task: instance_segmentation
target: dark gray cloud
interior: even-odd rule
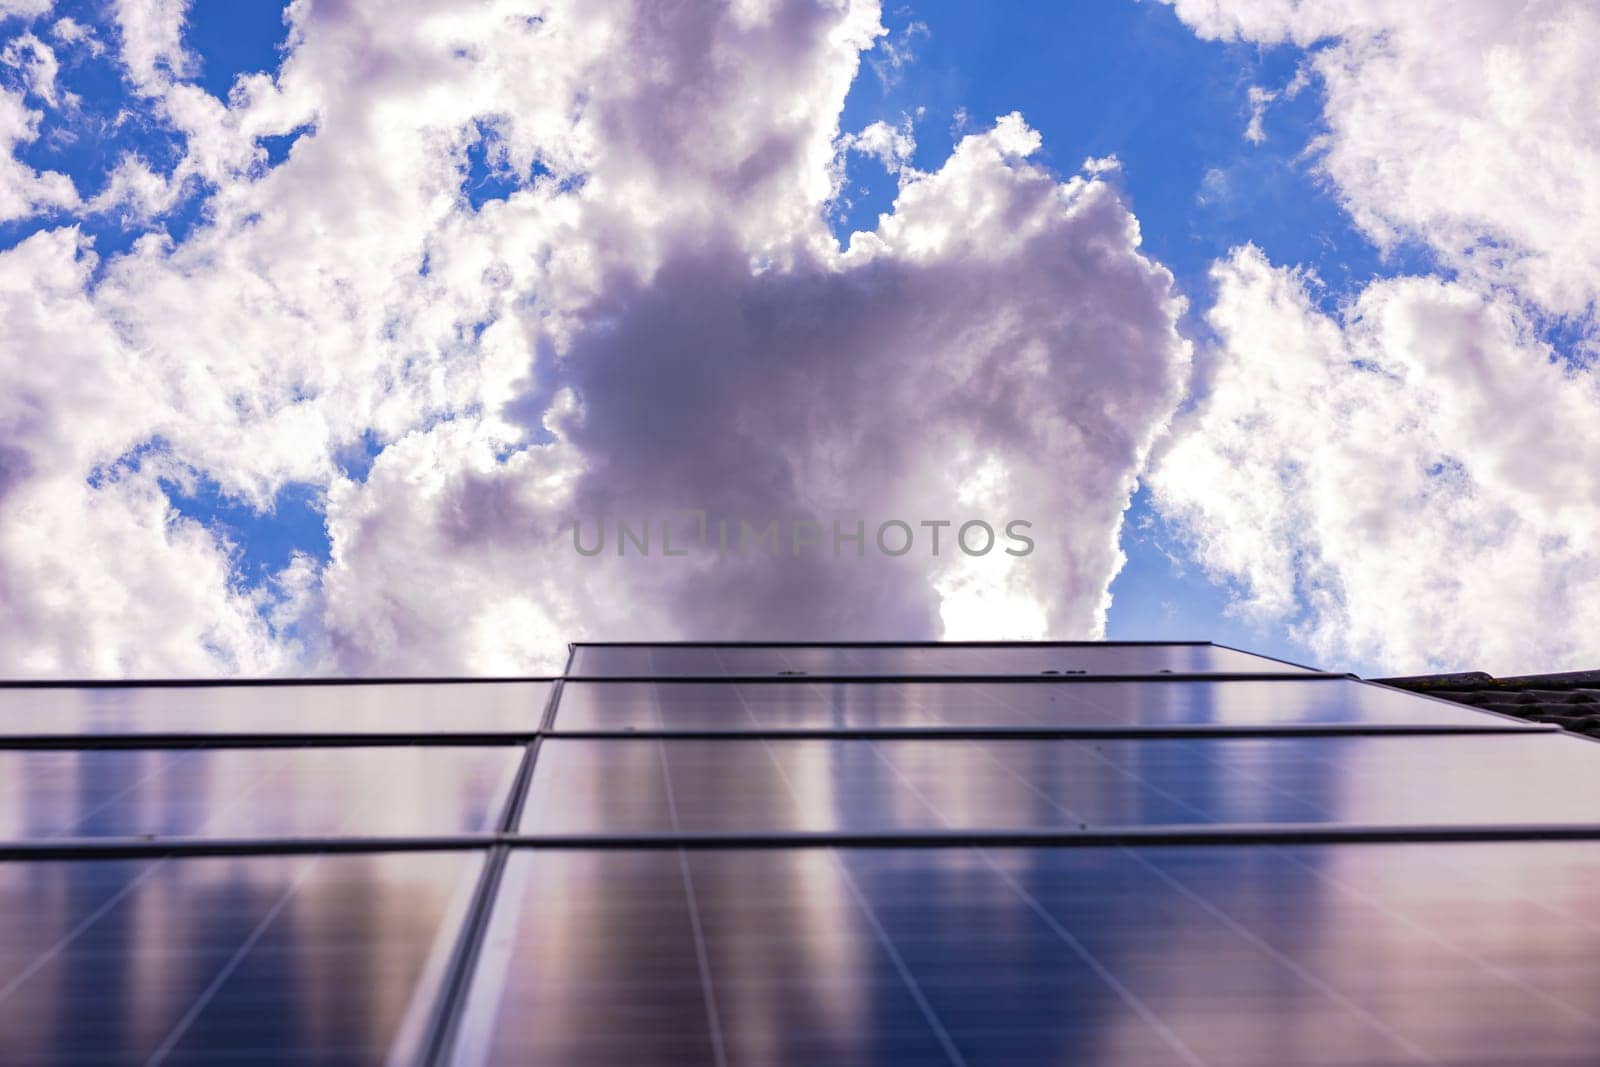
[[[384,509],[385,522],[356,529],[341,542],[360,585],[382,587],[392,520],[464,571],[496,570],[522,589],[537,572],[553,600],[586,605],[574,618],[580,632],[604,636],[931,637],[966,624],[980,630],[1091,635],[1102,625],[1107,584],[1118,566],[1117,531],[1137,470],[1175,403],[1187,363],[1168,274],[1139,255],[1134,222],[1110,185],[1076,179],[1067,183],[1026,161],[1033,135],[1015,117],[962,144],[946,167],[906,188],[894,218],[844,256],[795,256],[782,266],[754,270],[736,232],[673,231],[647,271],[622,262],[597,286],[598,295],[562,320],[562,344],[546,343],[538,380],[507,404],[531,430],[555,434],[512,467],[458,475],[441,489],[436,510]],[[823,551],[661,558],[615,557],[615,521],[692,529],[691,510],[737,526],[819,519]],[[946,529],[941,556],[930,553],[931,531],[919,527],[914,551],[893,560],[872,549],[872,528],[888,520],[1032,520],[1039,548],[1027,559],[961,556]],[[831,520],[867,522],[867,559],[833,557]],[[577,519],[613,530],[607,553],[589,560],[573,551],[569,525]],[[550,496],[528,492],[539,481],[562,485]],[[429,599],[430,611],[450,613],[442,599]]]

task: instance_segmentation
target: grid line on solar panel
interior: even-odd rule
[[[161,841],[193,837],[412,836],[493,831],[522,751],[518,746],[488,747],[295,748],[0,751],[0,841],[88,838],[140,838]]]
[[[323,733],[347,735],[524,734],[536,731],[553,687],[549,681],[489,682],[460,681],[448,683],[359,683],[159,685],[0,685],[0,735],[17,737],[107,734],[213,735],[232,733],[292,736]]]
[[[512,857],[491,938],[499,954],[476,976],[466,1009],[475,1040],[460,1062],[547,1060],[567,1064],[710,1058],[705,1016],[691,1007],[713,987],[729,1062],[779,1063],[970,1060],[1053,1062],[1092,1054],[1096,1062],[1323,1063],[1511,1058],[1528,1063],[1581,1062],[1600,1033],[1600,927],[1586,913],[1600,882],[1600,855],[1588,846],[1554,843],[1446,845],[758,852],[520,852]],[[696,963],[679,866],[686,861],[699,890],[707,967]]]
[[[419,1023],[437,986],[440,961],[452,943],[482,857],[458,853],[0,863],[0,1058],[8,1062],[128,1062],[329,1059],[368,1061],[415,1056]]]
[[[941,828],[1020,830],[1030,827],[1102,827],[1220,823],[1244,825],[1319,823],[1379,826],[1478,825],[1585,825],[1600,805],[1600,779],[1587,743],[1562,734],[1293,738],[944,741],[912,740],[586,740],[547,738],[530,785],[521,829],[534,834],[670,833],[664,778],[677,780],[674,806],[679,829],[693,833],[876,832]]]
[[[867,899],[842,864],[837,867],[854,901],[892,962],[905,987],[937,1038],[941,1048],[952,1063],[960,1064],[964,1062],[924,992],[883,928]],[[697,949],[701,963],[701,979],[709,1004],[714,1005],[710,972],[687,855],[680,851],[679,856],[697,941]],[[670,783],[670,769],[665,742],[658,741],[656,747],[667,782],[674,832],[681,833],[682,829]],[[772,765],[788,792],[797,799],[799,795],[781,763],[774,756]],[[714,1048],[718,1063],[725,1063],[724,1044],[719,1024],[714,1033]],[[763,740],[762,745],[771,757],[771,747]]]
[[[856,681],[829,684],[810,680],[753,683],[657,681],[564,681],[555,722],[556,733],[616,731],[754,731],[942,728],[946,729],[1237,728],[1301,728],[1363,725],[1535,730],[1537,725],[1429,698],[1344,679],[1279,679],[1262,681],[1062,681],[1016,680],[1003,682],[931,681],[922,682]]]
[[[439,852],[475,849],[604,850],[844,849],[1014,847],[1089,848],[1126,845],[1140,847],[1461,842],[1466,841],[1600,841],[1600,821],[1554,823],[1202,823],[1071,826],[912,828],[805,831],[561,832],[461,834],[409,837],[132,838],[84,838],[0,843],[0,862],[198,857]]]
[[[709,966],[694,884],[686,856],[679,852],[679,866],[700,973],[702,997],[711,1042],[712,1060],[719,1067],[724,1067],[727,1061],[714,991],[709,977]],[[681,832],[678,818],[674,791],[669,767],[658,744],[666,798],[673,831]]]
[[[573,645],[567,677],[638,677],[688,675],[806,675],[1096,674],[1119,675],[1177,672],[1221,673],[1230,671],[1294,675],[1309,672],[1305,667],[1210,644],[1014,643],[988,645],[949,643],[890,645],[752,644],[681,645]]]
[[[422,1063],[444,1062],[459,1020],[466,989],[480,954],[490,912],[498,893],[509,851],[502,843],[488,849],[482,872],[474,889],[470,910],[441,978],[440,991],[429,1012],[419,1044]],[[536,765],[543,735],[551,728],[563,684],[558,678],[551,687],[539,723],[539,732],[523,746],[514,777],[506,793],[497,828],[501,834],[509,834],[520,822],[529,782]]]
[[[1229,681],[1087,682],[1077,685],[1018,678],[1003,682],[857,680],[825,686],[813,680],[753,683],[664,681],[571,682],[557,733],[585,737],[674,735],[712,737],[727,733],[822,737],[839,736],[1107,736],[1382,733],[1553,732],[1559,728],[1342,678],[1314,680]],[[0,749],[70,750],[87,748],[240,747],[363,747],[401,745],[472,746],[530,741],[551,727],[528,722],[516,733],[188,733],[0,734]]]

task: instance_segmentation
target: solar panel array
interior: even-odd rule
[[[1549,728],[1207,644],[1042,643],[1003,645],[577,645],[562,679],[290,684],[19,684],[0,687],[0,1062],[794,1063],[1112,1063],[1593,1062],[1600,1058],[1600,747]]]

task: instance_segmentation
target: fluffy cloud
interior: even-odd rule
[[[282,668],[291,658],[288,643],[278,644],[259,617],[257,598],[234,588],[229,551],[208,530],[173,513],[160,480],[175,473],[165,454],[117,463],[116,456],[158,431],[160,396],[106,318],[84,291],[96,259],[83,246],[74,228],[36,235],[0,256],[0,319],[6,323],[5,358],[7,388],[0,398],[0,630],[1,659],[8,674],[186,674],[229,670],[256,673]]]
[[[882,34],[875,5],[787,0],[729,5],[573,4],[294,3],[282,69],[238,79],[225,105],[189,82],[180,3],[125,0],[117,6],[119,58],[152,114],[183,137],[185,157],[166,174],[126,161],[108,196],[152,214],[199,190],[205,197],[203,223],[177,244],[157,232],[101,264],[71,228],[44,232],[0,256],[0,286],[34,332],[8,335],[0,360],[31,375],[4,411],[3,622],[0,663],[8,673],[521,670],[551,667],[571,637],[940,634],[973,628],[1093,636],[1101,631],[1122,513],[1138,472],[1178,398],[1188,362],[1168,273],[1139,254],[1138,226],[1111,184],[1092,176],[1063,179],[1030,161],[1039,139],[1016,115],[964,140],[937,171],[904,175],[895,210],[841,249],[825,226],[843,149],[837,118],[863,55]],[[1040,548],[1028,559],[945,553],[889,558],[579,558],[569,539],[574,518],[660,519],[690,507],[724,518],[1033,519]],[[291,484],[324,493],[332,559],[297,558],[264,586],[242,584],[228,543],[172,510],[168,489],[200,480],[264,510]],[[364,479],[346,477],[340,457],[374,442],[377,455]],[[297,137],[283,161],[270,166],[263,137]],[[504,195],[474,197],[485,169]]]
[[[1176,0],[1176,12],[1204,36],[1301,45],[1324,94],[1325,131],[1310,146],[1357,224],[1382,247],[1404,240],[1426,243],[1438,257],[1440,276],[1379,280],[1345,297],[1337,314],[1320,312],[1311,298],[1315,277],[1275,265],[1250,246],[1215,265],[1219,299],[1207,317],[1218,338],[1200,403],[1178,428],[1152,476],[1159,506],[1189,533],[1197,556],[1213,574],[1239,583],[1244,612],[1289,625],[1325,659],[1393,671],[1476,667],[1507,672],[1586,665],[1597,655],[1595,593],[1599,588],[1596,375],[1582,353],[1594,345],[1592,309],[1600,280],[1600,120],[1587,101],[1600,94],[1591,54],[1600,44],[1600,13],[1585,3],[1218,3]],[[1563,315],[1579,337],[1564,355],[1539,339]]]
[[[53,0],[0,0],[0,19],[12,16],[23,17],[34,17],[45,14],[51,7]]]
[[[1569,666],[1594,655],[1600,608],[1592,592],[1600,585],[1600,476],[1591,460],[1600,453],[1600,383],[1592,371],[1569,369],[1532,335],[1515,305],[1436,278],[1399,278],[1372,283],[1337,317],[1317,310],[1303,273],[1271,266],[1257,249],[1247,246],[1214,268],[1218,299],[1208,316],[1224,353],[1208,396],[1181,425],[1152,478],[1160,507],[1197,534],[1196,556],[1206,567],[1243,583],[1242,607],[1261,619],[1294,619],[1298,635],[1328,661],[1371,663],[1406,669],[1479,667],[1508,673]]]
[[[1241,39],[1268,46],[1290,43],[1309,49],[1306,62],[1324,94],[1326,133],[1313,144],[1323,170],[1360,227],[1382,247],[1407,239],[1433,247],[1447,266],[1486,282],[1509,285],[1548,312],[1582,314],[1600,295],[1600,189],[1600,66],[1600,8],[1586,0],[1411,0],[1326,0],[1314,4],[1287,0],[1168,0],[1183,20],[1208,39]]]
[[[895,213],[846,252],[752,273],[733,233],[685,235],[647,276],[627,270],[609,279],[547,371],[559,391],[542,423],[556,439],[496,466],[485,443],[452,426],[384,453],[364,487],[347,486],[334,508],[339,555],[329,577],[342,647],[383,661],[392,645],[419,644],[450,663],[482,645],[470,623],[487,604],[531,631],[792,636],[959,632],[964,623],[994,630],[1096,633],[1103,624],[1107,580],[1120,565],[1116,534],[1138,469],[1178,394],[1184,358],[1166,272],[1137,256],[1134,222],[1106,184],[1065,182],[1025,162],[1037,139],[1014,117],[962,142],[944,168],[903,188]],[[574,517],[656,520],[694,507],[724,521],[796,516],[893,519],[1031,518],[1042,548],[1024,564],[997,552],[980,565],[957,552],[947,529],[942,556],[833,560],[831,551],[778,562],[760,552],[720,559],[579,559],[568,528]],[[475,593],[463,599],[445,573],[418,582],[417,567],[471,577]],[[390,626],[398,615],[429,636],[421,643]],[[418,485],[418,469],[461,472]],[[519,397],[512,409],[548,411]]]
[[[39,172],[15,158],[16,147],[37,139],[40,113],[27,107],[23,94],[0,87],[0,222],[23,218],[43,210],[76,205],[78,196],[68,176],[55,172]]]

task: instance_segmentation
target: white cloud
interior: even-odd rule
[[[181,180],[167,178],[152,170],[147,162],[135,155],[125,155],[113,168],[103,189],[87,202],[87,210],[94,212],[122,211],[127,218],[146,222],[170,210],[181,191]]]
[[[1268,106],[1279,97],[1279,93],[1259,86],[1251,86],[1248,90],[1248,99],[1250,107],[1250,118],[1244,135],[1246,140],[1253,144],[1263,144],[1267,137],[1264,127],[1265,114]]]
[[[52,6],[53,0],[0,0],[0,19],[11,17],[17,17],[29,19],[48,13]]]
[[[1208,205],[1227,202],[1233,195],[1232,183],[1227,171],[1213,166],[1205,171],[1195,197],[1196,203],[1203,205]]]
[[[50,31],[51,36],[58,41],[68,45],[81,45],[90,55],[97,56],[104,54],[105,46],[95,33],[92,28],[70,17],[62,17],[52,24]]]
[[[52,171],[39,172],[15,158],[16,147],[37,139],[41,113],[27,108],[22,94],[0,88],[0,222],[27,217],[44,210],[69,207],[77,203],[78,197],[72,182],[66,175]]]
[[[1363,230],[1382,246],[1409,239],[1435,248],[1447,265],[1488,282],[1507,283],[1549,312],[1579,314],[1600,296],[1600,210],[1600,146],[1600,63],[1600,6],[1586,0],[1413,0],[1329,0],[1316,4],[1279,0],[1169,0],[1180,17],[1204,37],[1314,48],[1308,65],[1322,84],[1327,135],[1316,143],[1320,165]]]
[[[19,71],[29,91],[53,107],[57,105],[56,80],[59,69],[59,64],[52,49],[30,33],[25,33],[8,40],[0,51],[0,62]]]
[[[1121,564],[1116,537],[1136,472],[1177,397],[1186,359],[1167,273],[1137,255],[1135,223],[1107,185],[1076,180],[1064,184],[1025,161],[1038,139],[1013,115],[963,142],[941,171],[912,180],[874,233],[858,233],[849,251],[752,274],[731,234],[679,234],[671,252],[649,276],[618,276],[577,318],[559,351],[560,375],[575,391],[545,421],[558,439],[497,466],[482,432],[458,423],[407,439],[381,456],[365,486],[342,486],[332,506],[338,557],[327,578],[335,638],[344,660],[364,669],[406,650],[418,668],[468,661],[476,670],[504,668],[477,636],[484,611],[508,613],[537,635],[849,636],[897,633],[1102,633],[1108,581]],[[579,559],[569,540],[573,519],[669,517],[692,507],[723,517],[811,516],[1032,519],[1042,548],[1024,564],[998,554],[976,565],[946,546],[942,558],[799,559]]]
[[[124,1],[118,8],[122,57],[150,107],[184,135],[188,154],[167,176],[125,166],[124,200],[158,210],[175,184],[198,178],[210,192],[204,223],[178,245],[147,237],[89,281],[93,266],[70,229],[42,234],[0,258],[0,278],[36,331],[7,337],[0,358],[9,369],[40,350],[72,352],[10,402],[8,492],[30,506],[0,515],[7,626],[0,662],[7,672],[256,671],[324,666],[361,671],[540,669],[573,637],[772,632],[937,634],[983,621],[1008,632],[1100,633],[1122,511],[1144,458],[1175,404],[1188,360],[1168,273],[1139,254],[1137,224],[1109,185],[1080,177],[1063,181],[1029,160],[1040,138],[1015,114],[965,139],[941,169],[905,178],[893,213],[841,252],[826,226],[844,98],[880,28],[875,4],[800,0],[731,10],[641,3],[443,6],[389,2],[291,6],[290,50],[279,72],[242,79],[224,106],[188,81],[181,4]],[[1025,562],[973,568],[950,556],[864,564],[602,560],[586,570],[566,539],[577,515],[634,516],[696,506],[754,517],[851,508],[869,517],[939,518],[956,509],[1034,519],[1040,549]],[[157,478],[203,478],[262,509],[290,482],[325,488],[333,561],[320,573],[301,557],[260,592],[236,589],[224,542],[170,512]],[[468,147],[488,125],[519,188],[474,210],[462,191]],[[383,447],[364,483],[343,478],[335,459],[368,433]],[[305,129],[286,161],[267,170],[258,138]],[[149,639],[167,613],[183,621]],[[116,575],[142,576],[135,597]]]
[[[198,70],[198,60],[183,46],[182,35],[190,0],[114,0],[112,11],[121,38],[119,53],[131,82],[144,93],[155,95],[174,80],[191,76]]]
[[[272,639],[249,596],[233,590],[227,549],[208,532],[174,513],[158,483],[165,460],[159,454],[140,465],[106,463],[147,437],[164,418],[140,366],[128,356],[110,324],[83,293],[94,258],[80,247],[75,229],[37,234],[0,256],[0,321],[4,321],[7,388],[0,396],[0,664],[9,675],[157,675],[219,672],[259,673],[282,668],[291,650]]]
[[[848,134],[841,137],[839,145],[841,151],[854,151],[876,159],[891,173],[898,173],[907,166],[915,152],[916,144],[911,121],[907,116],[898,127],[881,120],[873,122],[855,134]]]
[[[906,68],[914,62],[917,42],[930,37],[930,30],[926,23],[913,19],[897,33],[884,35],[868,58],[874,72],[885,89],[893,87],[899,83]]]
[[[1207,317],[1219,338],[1198,410],[1181,423],[1154,474],[1158,505],[1187,529],[1205,566],[1242,586],[1241,608],[1263,620],[1287,622],[1327,660],[1399,672],[1446,666],[1512,672],[1587,666],[1600,651],[1596,593],[1600,589],[1597,385],[1583,352],[1595,346],[1591,303],[1600,295],[1600,207],[1600,77],[1591,57],[1600,47],[1600,10],[1588,3],[1415,3],[1174,0],[1175,9],[1203,36],[1311,49],[1285,96],[1302,90],[1309,70],[1323,88],[1326,131],[1310,147],[1356,223],[1383,248],[1405,239],[1432,247],[1443,269],[1438,277],[1381,280],[1352,295],[1336,317],[1317,311],[1306,290],[1315,283],[1247,247],[1215,265],[1219,301]],[[1540,332],[1559,316],[1575,316],[1579,339],[1564,357],[1539,340]],[[1251,89],[1252,136],[1267,95]]]
[[[1151,477],[1158,507],[1192,532],[1196,558],[1214,574],[1242,583],[1241,608],[1262,620],[1294,620],[1296,634],[1328,662],[1373,665],[1379,670],[1482,669],[1509,673],[1568,668],[1594,657],[1600,625],[1600,469],[1592,462],[1600,452],[1600,383],[1592,371],[1568,369],[1534,336],[1514,303],[1434,278],[1400,278],[1375,282],[1336,318],[1316,309],[1306,276],[1271,265],[1257,249],[1247,246],[1215,266],[1218,300],[1206,318],[1219,337],[1219,360],[1207,397],[1180,424]]]

